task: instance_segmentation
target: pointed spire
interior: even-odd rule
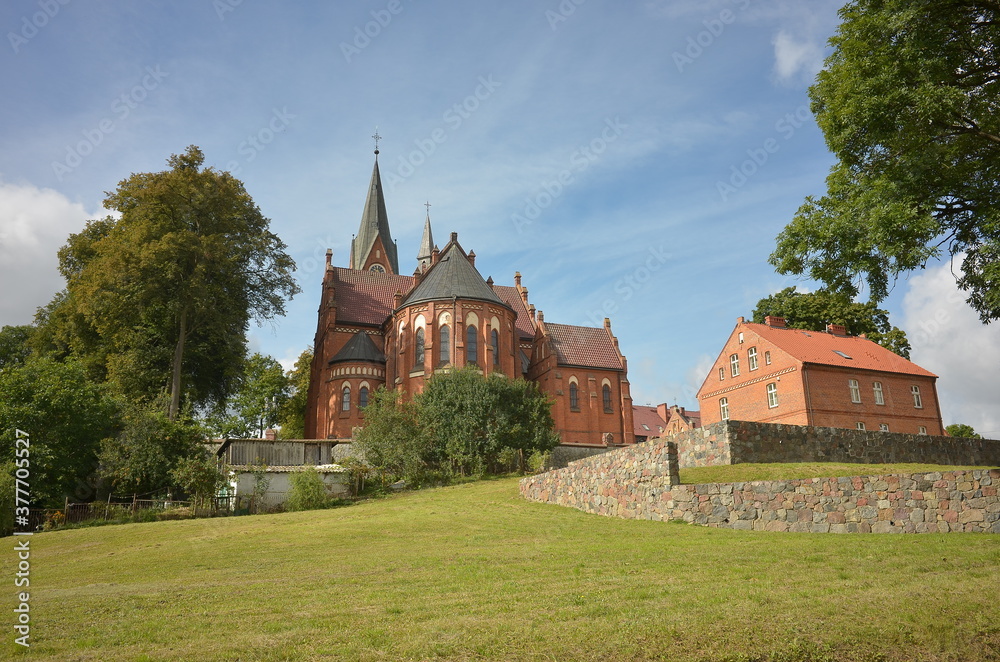
[[[425,205],[427,212],[423,234],[417,258],[420,266],[427,267],[432,263],[432,255],[434,247],[429,212],[430,203],[426,201]]]
[[[381,239],[381,251],[385,254],[375,258],[385,265],[387,271],[393,274],[399,274],[396,246],[392,239],[390,232],[378,164],[376,159],[358,234],[352,243],[351,258],[351,268],[364,269],[369,258],[375,248],[376,240]]]

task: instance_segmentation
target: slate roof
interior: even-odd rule
[[[413,287],[413,277],[357,270],[333,266],[335,281],[338,322],[379,326],[390,316],[394,308],[394,295],[397,290],[405,294]]]
[[[659,415],[656,407],[633,405],[633,421],[634,433],[639,436],[654,437],[661,436],[666,426],[666,422]],[[645,429],[643,423],[647,426]]]
[[[520,339],[525,340],[529,340],[534,338],[535,332],[530,317],[530,315],[516,287],[508,286],[495,285],[494,288],[497,295],[514,310],[517,316],[515,327],[518,331]]]
[[[386,363],[386,356],[378,349],[370,338],[368,333],[362,332],[356,333],[332,359],[330,359],[329,364],[348,362],[357,362]]]
[[[930,377],[936,377],[936,375],[868,339],[857,336],[842,336],[822,332],[776,327],[755,323],[745,323],[744,326],[801,362],[807,363]],[[848,356],[839,355],[837,351]]]
[[[404,300],[405,305],[431,301],[450,300],[454,298],[478,300],[499,304],[506,305],[489,286],[473,265],[469,261],[464,251],[456,241],[451,241],[440,254],[438,262],[432,265],[424,275],[420,282]]]
[[[621,370],[622,366],[608,331],[604,328],[597,328],[548,323],[544,326],[549,332],[559,365],[566,365]]]
[[[374,244],[376,237],[381,237],[383,246],[392,269],[395,274],[399,272],[396,246],[391,237],[378,165],[376,158],[358,234],[352,242],[351,259],[351,266],[356,269],[362,269],[365,261]]]

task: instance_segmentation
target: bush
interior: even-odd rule
[[[291,474],[289,480],[291,488],[285,502],[285,508],[289,511],[300,511],[326,508],[331,505],[332,500],[322,479],[314,467],[308,467],[303,471]]]

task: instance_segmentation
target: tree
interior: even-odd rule
[[[303,351],[298,358],[292,370],[285,374],[291,389],[291,394],[280,409],[278,424],[280,425],[280,436],[284,439],[300,439],[305,437],[305,414],[308,401],[308,394],[311,376],[311,369],[313,358],[313,352],[311,348]]]
[[[332,500],[326,486],[315,467],[309,466],[303,470],[289,475],[290,489],[285,502],[286,509],[290,511],[299,511],[325,508],[329,506]]]
[[[842,23],[831,41],[834,50],[810,91],[812,109],[830,147],[838,159],[827,180],[827,194],[818,200],[809,197],[783,232],[770,259],[780,273],[805,274],[853,297],[866,282],[872,301],[883,301],[898,275],[925,267],[929,260],[946,255],[962,260],[959,284],[984,323],[1000,318],[1000,65],[1000,7],[995,0],[852,0],[841,9]]]
[[[290,395],[290,383],[280,364],[272,357],[254,353],[247,361],[236,391],[230,398],[209,417],[208,422],[215,432],[224,437],[253,437],[262,438],[266,429],[275,425]]]
[[[131,405],[124,414],[122,428],[117,436],[104,439],[101,444],[99,453],[102,476],[110,481],[114,490],[143,494],[166,490],[172,482],[171,471],[187,458],[203,458],[205,433],[195,422],[184,416],[172,421],[158,402],[151,405]]]
[[[974,439],[982,439],[982,436],[976,432],[971,425],[957,423],[946,426],[945,430],[949,436]]]
[[[203,452],[200,457],[196,455],[183,458],[177,462],[175,466],[170,472],[170,478],[190,496],[194,497],[196,509],[217,494],[220,488],[224,486],[228,480],[227,471],[218,465],[215,458]]]
[[[412,485],[418,486],[431,475],[441,459],[417,421],[418,410],[415,402],[403,402],[399,392],[380,387],[370,394],[369,403],[364,411],[366,425],[358,431],[352,444],[352,449],[370,466],[384,478],[402,478]]]
[[[151,401],[163,390],[169,393],[168,416],[178,418],[183,398],[193,405],[220,404],[237,386],[246,352],[246,333],[250,319],[267,320],[284,314],[284,302],[299,291],[292,276],[294,264],[280,239],[269,230],[269,224],[240,182],[229,173],[201,167],[205,156],[193,145],[185,153],[168,158],[169,171],[133,174],[105,197],[104,206],[121,214],[90,222],[82,232],[71,236],[59,254],[61,271],[67,281],[67,293],[48,315],[62,321],[70,350],[104,353],[108,378],[128,395]]]
[[[3,326],[0,330],[0,369],[9,366],[21,365],[26,361],[31,352],[29,341],[34,331],[33,327],[29,325],[22,325],[18,326]]]
[[[7,366],[0,370],[0,428],[0,460],[13,459],[15,430],[19,429],[29,434],[30,485],[32,503],[60,508],[66,495],[77,499],[92,497],[98,484],[97,453],[101,441],[114,433],[119,421],[119,406],[100,385],[89,380],[80,364],[74,361],[60,362],[48,357],[31,356],[19,365]]]
[[[767,316],[777,316],[785,318],[788,326],[792,328],[817,331],[824,331],[828,323],[844,325],[852,335],[866,334],[868,338],[899,355],[909,359],[910,345],[903,331],[889,323],[887,311],[877,308],[873,302],[854,302],[845,294],[824,289],[809,293],[797,292],[796,287],[792,286],[759,301],[752,314],[753,321],[762,324]]]

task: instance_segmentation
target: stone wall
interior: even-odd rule
[[[772,424],[730,420],[713,424],[669,437],[677,443],[680,467],[693,467],[745,463],[835,462],[877,464],[900,463],[919,463],[964,466],[1000,466],[1000,441],[834,428]]]
[[[766,531],[857,533],[987,532],[1000,533],[1000,497],[996,494],[1000,481],[1000,470],[990,469],[894,475],[720,484],[678,485],[643,468],[636,455],[617,458],[618,452],[574,463],[567,468],[523,479],[520,484],[521,495],[530,500],[568,506],[592,513],[627,518],[682,521],[718,528]]]
[[[560,445],[553,449],[547,469],[555,469],[567,467],[569,463],[597,455],[606,453],[614,448],[605,446],[599,447],[575,446],[570,446]]]

